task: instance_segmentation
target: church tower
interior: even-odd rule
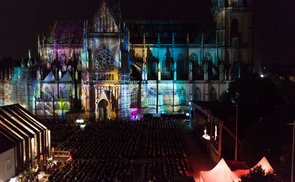
[[[84,41],[83,50],[84,54],[83,69],[82,79],[84,84],[82,89],[83,105],[84,109],[89,113],[89,119],[92,120],[104,121],[113,119],[119,117],[120,119],[122,114],[117,111],[123,109],[121,102],[122,87],[117,83],[121,82],[121,63],[122,59],[121,52],[123,45],[123,36],[121,33],[121,25],[120,6],[118,0],[111,1],[101,0],[98,10],[95,14],[92,21],[85,21],[84,26],[84,36],[83,34]]]
[[[212,13],[214,18],[216,22],[216,40],[218,48],[218,57],[220,61],[224,61],[225,73],[227,80],[234,80],[239,77],[244,68],[246,68],[253,63],[253,17],[252,0],[212,0],[213,5],[212,8]]]

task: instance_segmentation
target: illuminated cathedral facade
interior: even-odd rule
[[[79,22],[57,22],[53,24],[49,33],[38,37],[38,59],[33,61],[29,53],[28,61],[23,61],[22,65],[4,73],[1,84],[2,105],[19,103],[38,117],[49,119],[62,119],[66,117],[73,119],[82,118],[93,121],[103,121],[124,118],[131,118],[148,113],[152,114],[156,113],[161,114],[188,113],[190,100],[209,101],[218,100],[221,94],[227,90],[228,84],[238,78],[245,69],[250,69],[253,62],[253,16],[251,0],[212,0],[212,11],[213,21],[204,23],[185,23],[150,21],[136,21],[124,20],[121,15],[120,4],[115,0],[101,0],[98,4],[98,8],[92,20],[87,20]]]

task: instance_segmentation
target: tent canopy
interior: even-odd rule
[[[255,165],[255,166],[250,169],[253,169],[257,167],[257,166],[261,166],[262,169],[265,170],[265,173],[273,172],[273,169],[268,161],[265,156]]]
[[[201,181],[206,182],[229,182],[238,181],[239,179],[237,175],[233,172],[230,169],[223,158],[219,162],[212,170],[208,171],[200,171],[200,175]]]
[[[252,170],[258,166],[262,166],[261,167],[265,172],[266,173],[273,172],[273,169],[268,161],[265,156],[255,165],[255,166],[249,169],[241,169],[234,171],[237,176],[240,177],[243,175],[245,175],[249,174],[250,170]]]

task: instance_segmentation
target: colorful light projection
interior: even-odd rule
[[[88,21],[85,22],[84,27],[84,32],[91,32],[91,38],[84,39],[82,54],[82,91],[81,104],[87,113],[90,108],[90,102],[94,102],[95,106],[94,110],[96,114],[96,119],[113,119],[118,117],[117,113],[122,117],[129,117],[130,109],[128,102],[129,85],[120,85],[119,82],[124,80],[124,75],[119,74],[119,70],[121,70],[121,60],[122,58],[120,48],[122,47],[121,34],[116,22],[112,15],[104,0],[100,6],[89,30]],[[93,98],[91,98],[89,86],[93,87],[95,93]],[[108,103],[103,104],[100,102],[106,102]],[[117,108],[113,108],[114,104]],[[129,75],[128,80],[129,82]]]
[[[42,89],[39,85],[35,88],[40,88],[40,90],[35,90],[36,97],[40,97],[36,99],[37,104],[36,107],[37,112],[37,116],[46,117],[50,117],[63,118],[65,117],[65,113],[69,111],[72,106],[74,100],[76,96],[75,95],[75,85],[71,75],[70,76],[70,71],[63,75],[63,76],[56,84],[52,84],[52,82],[55,82],[55,78],[52,72],[50,72],[42,84]],[[79,98],[80,89],[78,85],[77,88],[77,98]],[[41,94],[43,98],[40,98]]]

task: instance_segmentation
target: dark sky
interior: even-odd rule
[[[92,18],[94,13],[98,8],[98,0],[0,0],[0,61],[4,55],[12,57],[14,59],[27,58],[28,49],[30,48],[33,56],[37,55],[37,35],[48,32],[48,28],[51,23],[56,20],[71,20]],[[295,63],[295,0],[254,0],[254,9],[255,53],[255,61],[265,63],[277,62],[284,63]],[[136,19],[155,19],[156,17],[165,20],[196,20],[200,21],[209,17],[209,5],[211,0],[121,0],[121,4],[124,16],[129,19],[134,19],[131,17],[136,17]]]

